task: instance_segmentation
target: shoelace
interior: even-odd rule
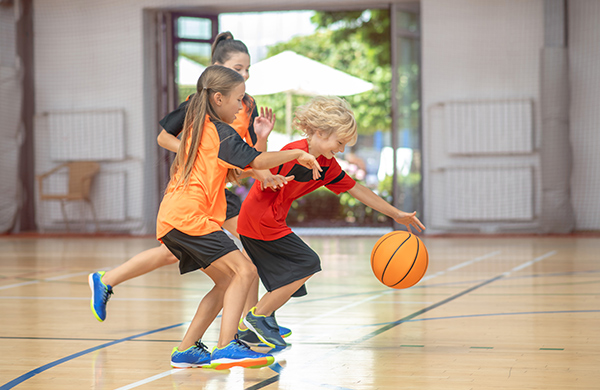
[[[111,288],[106,288],[103,293],[102,298],[104,304],[106,304],[109,300],[113,292]]]
[[[203,350],[207,352],[208,352],[208,350],[207,346],[203,344],[200,340],[199,340],[195,342],[196,349],[197,348]]]
[[[238,344],[243,348],[247,349],[251,349],[249,345],[244,342],[245,341],[240,340],[238,334],[236,333],[234,337],[234,341]]]

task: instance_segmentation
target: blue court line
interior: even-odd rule
[[[11,389],[36,375],[41,373],[56,366],[79,357],[103,348],[151,334],[178,327],[188,323],[187,321],[182,323],[173,325],[157,329],[109,342],[78,352],[42,366],[28,372],[8,382],[0,387],[0,390],[6,390]]]

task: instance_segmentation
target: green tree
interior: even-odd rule
[[[377,62],[375,52],[366,42],[359,40],[357,36],[353,36],[348,39],[334,42],[335,30],[323,30],[309,36],[296,37],[287,42],[274,45],[269,48],[268,56],[272,56],[287,50],[291,50],[299,54],[375,84],[373,90],[360,94],[345,97],[351,105],[355,114],[360,134],[371,134],[378,130],[389,130],[391,125],[390,110],[390,90],[391,72],[389,64],[381,65]],[[255,97],[259,105],[273,108],[278,119],[275,130],[279,132],[285,132],[285,94],[280,94]],[[293,96],[293,102],[294,108],[304,103],[310,98],[302,96]]]

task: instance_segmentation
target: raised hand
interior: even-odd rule
[[[275,123],[276,117],[271,108],[260,107],[260,116],[255,118],[254,123],[254,130],[258,138],[266,140],[273,129]]]

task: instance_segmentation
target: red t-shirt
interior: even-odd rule
[[[237,232],[241,235],[254,239],[269,241],[276,240],[293,232],[286,224],[286,218],[293,201],[323,186],[327,188],[338,195],[355,187],[355,181],[343,171],[335,158],[329,159],[321,156],[316,159],[323,170],[318,180],[313,180],[312,171],[302,166],[295,160],[271,169],[271,173],[286,176],[294,175],[295,179],[276,192],[270,189],[262,191],[259,182],[256,181],[242,205],[238,220]],[[282,150],[299,149],[308,152],[308,141],[304,139],[287,144]]]

